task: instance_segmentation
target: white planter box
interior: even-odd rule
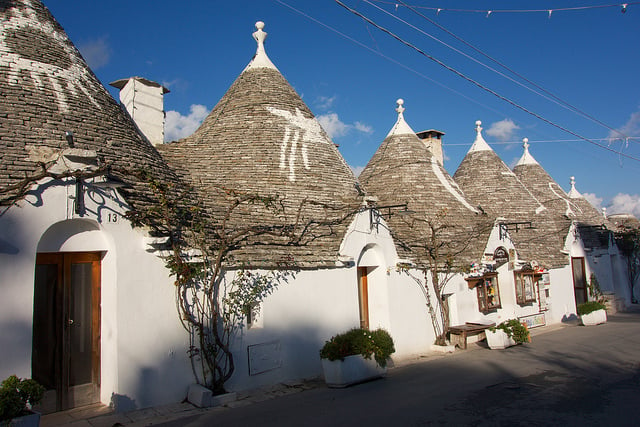
[[[582,322],[584,326],[591,326],[606,323],[607,321],[607,315],[605,309],[600,309],[584,315],[580,316]]]
[[[485,332],[488,346],[492,349],[504,349],[508,347],[516,345],[516,342],[510,337],[501,329],[496,329],[495,333],[488,329]]]
[[[386,369],[379,366],[373,357],[370,359],[366,359],[360,355],[347,356],[343,361],[338,360],[334,361],[330,361],[327,359],[321,359],[322,363],[324,374],[326,384],[330,387],[339,388],[345,387],[349,385],[384,376],[386,375]]]

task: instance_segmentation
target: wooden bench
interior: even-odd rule
[[[478,341],[486,338],[485,330],[496,325],[495,323],[487,324],[482,324],[470,322],[467,322],[463,325],[450,326],[449,329],[450,341],[452,345],[456,345],[462,349],[467,349],[467,337],[469,336],[478,335]]]

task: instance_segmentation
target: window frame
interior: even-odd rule
[[[542,277],[542,273],[537,273],[533,270],[521,270],[519,271],[514,271],[514,282],[516,297],[516,303],[521,306],[534,304],[538,301],[536,289],[539,287],[539,282]],[[530,277],[530,293],[527,292],[526,287],[525,277]]]
[[[483,276],[473,277],[465,279],[469,282],[469,287],[471,288],[475,287],[478,304],[478,310],[485,314],[495,312],[501,308],[501,300],[497,273],[485,273]],[[490,298],[494,300],[490,303]],[[492,288],[492,292],[488,291]]]

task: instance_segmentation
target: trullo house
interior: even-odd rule
[[[48,412],[101,402],[123,410],[183,400],[203,359],[198,333],[210,334],[211,323],[191,323],[199,287],[191,279],[206,285],[212,276],[221,291],[214,305],[244,297],[231,288],[237,283],[262,285],[262,297],[249,307],[235,305],[237,319],[225,349],[234,358],[223,388],[232,391],[322,374],[318,350],[330,336],[356,326],[387,329],[396,341],[396,358],[425,352],[434,340],[421,289],[395,269],[400,257],[372,198],[367,198],[346,163],[308,108],[265,54],[263,23],[256,24],[257,53],[193,136],[161,147],[162,156],[142,132],[149,128],[132,121],[126,92],[119,106],[95,77],[61,27],[39,0],[1,1],[0,66],[0,144],[3,152],[0,162],[0,285],[4,294],[0,304],[0,376],[34,377],[48,388],[41,410]],[[141,83],[155,100],[165,92],[161,86],[140,77],[114,82],[125,92]],[[203,265],[220,265],[218,273],[199,268]],[[221,264],[210,259],[225,248]],[[203,370],[199,381],[211,373]]]

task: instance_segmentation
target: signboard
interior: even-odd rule
[[[495,263],[496,269],[500,266],[508,262],[509,260],[509,255],[507,250],[503,247],[499,247],[495,249],[493,256]]]
[[[522,323],[526,324],[529,329],[542,326],[545,326],[546,322],[545,315],[544,313],[539,313],[533,315],[521,317],[519,319]]]

